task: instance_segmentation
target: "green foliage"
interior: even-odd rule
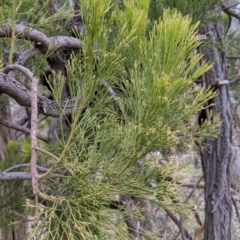
[[[68,239],[129,239],[122,216],[142,218],[141,210],[128,211],[124,208],[120,210],[110,209],[110,205],[118,200],[121,194],[147,200],[164,209],[187,217],[189,209],[177,202],[176,179],[171,182],[164,180],[175,172],[175,167],[169,164],[160,167],[156,159],[150,157],[145,160],[140,168],[136,167],[140,159],[144,159],[148,153],[158,150],[169,150],[173,153],[187,151],[193,141],[200,142],[203,137],[216,137],[219,121],[215,117],[212,122],[205,122],[201,128],[192,121],[195,115],[214,94],[209,89],[195,90],[191,85],[212,66],[200,62],[201,56],[194,51],[201,45],[197,40],[198,19],[203,19],[216,1],[148,1],[144,0],[132,1],[125,1],[121,9],[114,1],[83,0],[81,4],[84,23],[86,27],[86,34],[82,40],[82,54],[73,53],[67,67],[69,88],[74,107],[68,132],[63,129],[57,145],[45,147],[57,156],[60,160],[47,159],[38,154],[38,160],[52,166],[51,170],[41,178],[40,185],[41,196],[47,205],[41,206],[39,215],[40,221],[26,238],[47,239],[64,239],[67,233]],[[50,7],[50,1],[36,1],[36,6],[32,8],[32,1],[18,1],[16,21],[26,21],[49,35],[64,34],[72,12],[64,3],[56,13]],[[30,193],[31,188],[25,183],[15,181],[1,185],[5,195],[0,202],[11,201],[17,196],[20,200],[12,208],[21,215],[27,209],[22,207]],[[29,161],[30,153],[29,138],[24,143],[20,156],[16,155],[19,146],[9,142],[7,158],[1,165],[2,170],[21,162]],[[64,111],[61,107],[61,91],[66,80],[61,74],[53,74],[53,95],[64,117]],[[8,210],[2,216],[7,225],[16,220]],[[174,10],[163,10],[167,7],[177,8],[182,14]],[[10,7],[6,3],[3,7],[10,14]],[[38,72],[40,64],[36,64],[33,71]],[[57,175],[55,171],[61,170],[65,174]],[[155,184],[150,188],[150,182]],[[186,16],[189,12],[192,17]],[[28,206],[32,209],[36,206]]]
[[[151,2],[149,10],[149,18],[155,20],[157,20],[162,16],[164,9],[168,8],[175,9],[176,9],[184,15],[188,15],[192,18],[192,22],[195,23],[200,20],[202,25],[207,23],[217,16],[215,16],[211,15],[211,10],[213,10],[220,1],[218,0],[201,0],[203,1],[195,0],[187,0],[183,1],[175,0],[151,0]]]
[[[203,89],[197,92],[192,88],[192,84],[205,72],[211,67],[207,63],[199,63],[201,56],[194,51],[201,44],[196,40],[198,23],[192,24],[189,17],[184,17],[176,11],[166,10],[160,22],[156,22],[147,37],[148,5],[145,0],[137,1],[127,1],[123,11],[107,0],[81,1],[84,20],[87,31],[83,43],[82,55],[73,54],[68,66],[68,82],[72,98],[75,102],[69,137],[63,136],[58,140],[63,149],[50,172],[45,175],[40,181],[42,196],[49,203],[41,209],[41,220],[28,237],[34,236],[40,239],[62,239],[67,235],[68,239],[124,239],[130,238],[126,233],[126,227],[120,228],[118,223],[122,218],[122,214],[129,216],[142,216],[138,211],[127,211],[123,208],[121,213],[108,207],[121,195],[128,195],[148,200],[153,204],[186,217],[188,213],[187,208],[176,202],[177,198],[175,182],[168,182],[163,179],[173,174],[174,169],[170,164],[160,167],[154,158],[148,158],[140,169],[136,167],[138,161],[152,151],[169,149],[186,151],[192,141],[199,140],[207,135],[212,137],[217,134],[218,121],[215,126],[206,123],[201,127],[191,124],[193,117],[213,95],[212,91]],[[65,169],[65,176],[54,177],[53,169]],[[61,98],[59,89],[54,89],[53,95],[60,106]],[[60,75],[56,76],[56,84],[62,85],[65,80]],[[115,96],[109,94],[109,85],[117,92]],[[151,182],[155,182],[155,187],[149,187]]]
[[[0,4],[0,14],[1,12],[0,19],[0,24],[6,23],[6,21],[7,17],[10,12],[10,8],[9,3],[3,3],[5,4]]]

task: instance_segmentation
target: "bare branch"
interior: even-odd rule
[[[42,52],[38,49],[37,50],[34,46],[34,48],[30,50],[27,50],[21,53],[18,57],[15,63],[15,64],[24,65],[26,61],[30,58],[39,54],[40,53]]]
[[[223,10],[228,9],[236,6],[240,3],[238,2],[236,3],[235,3],[229,6],[222,5],[222,10],[225,11]]]
[[[202,181],[203,177],[202,175],[195,185],[187,197],[183,202],[183,204],[186,204],[189,199],[192,195],[198,186],[201,181]]]
[[[19,24],[15,26],[15,37],[18,38],[23,38],[34,42],[39,46],[39,50],[41,45],[41,47],[42,53],[47,51],[50,44],[50,41],[46,35],[39,31]],[[6,37],[10,38],[11,36],[11,32],[12,30],[10,25],[6,25],[5,27],[0,28],[0,37]]]
[[[2,172],[3,173],[7,173],[12,171],[13,170],[25,167],[29,167],[29,164],[24,164],[26,163],[22,164],[15,165],[9,168]],[[48,170],[48,168],[37,165],[37,170],[40,172],[47,172]]]
[[[200,185],[199,183],[196,187],[196,184],[190,184],[178,183],[183,187],[193,188],[197,187],[195,188],[199,188],[203,189],[204,187],[204,185]]]
[[[30,80],[33,80],[34,76],[34,74],[27,68],[21,65],[15,64],[12,64],[8,65],[4,68],[2,72],[7,74],[11,71],[14,70],[18,70],[25,74],[29,79],[30,77]]]
[[[72,37],[64,36],[55,36],[53,37],[49,37],[49,38],[51,45],[50,45],[48,50],[52,50],[61,48],[74,49],[81,49],[82,46],[80,40],[76,38]]]
[[[0,92],[6,94],[11,97],[16,101],[22,106],[29,107],[31,107],[31,96],[30,98],[31,93],[29,90],[20,83],[13,78],[4,73],[0,72]],[[59,108],[55,101],[51,100],[44,96],[38,96],[37,102],[38,108],[38,113],[43,113],[41,114],[54,117],[58,117],[61,115],[58,110]],[[64,114],[66,115],[70,115],[72,111],[73,105],[71,102],[66,106],[66,102],[63,102],[61,107],[65,109]]]
[[[37,30],[18,24],[19,25],[16,25],[15,33],[15,37],[18,38],[22,38],[35,42],[35,46],[44,53],[48,50],[59,48],[81,49],[81,44],[79,40],[79,39],[73,37],[63,36],[59,36],[49,37],[49,38],[41,32]],[[6,37],[10,38],[11,36],[11,27],[12,26],[8,25],[7,26],[0,28],[0,37]]]
[[[226,6],[222,4],[222,10],[227,14],[239,20],[240,20],[240,16],[232,10],[230,8],[224,7]]]
[[[23,126],[13,123],[10,122],[6,120],[2,119],[0,119],[0,124],[13,129],[17,130],[29,135],[30,133],[30,129],[27,128]],[[49,142],[47,137],[43,136],[39,134],[37,134],[37,138],[45,142]]]
[[[48,116],[44,116],[42,117],[38,120],[38,124],[45,120],[47,117]]]
[[[32,180],[32,176],[30,172],[4,172],[0,173],[0,181],[5,181],[22,180]],[[51,177],[52,178],[58,178],[63,176],[61,174],[60,176],[57,172],[56,174],[52,174]],[[43,176],[41,175],[43,174],[39,175],[39,176]]]
[[[36,150],[41,152],[51,157],[57,161],[59,160],[58,157],[51,153],[37,146],[35,148]]]
[[[236,78],[232,79],[229,83],[230,85],[240,80],[240,78],[237,76]]]
[[[235,56],[227,55],[226,58],[231,59],[240,59],[240,56]]]
[[[175,215],[168,211],[167,210],[167,214],[179,228],[180,230],[180,222]],[[190,234],[189,234],[185,228],[183,228],[184,235],[188,238],[186,239],[193,240]]]
[[[81,43],[79,39],[73,37],[63,36],[59,36],[49,37],[49,38],[41,32],[37,30],[18,24],[19,25],[16,25],[15,33],[15,37],[18,38],[23,38],[27,40],[29,40],[35,43],[35,48],[42,53],[44,53],[48,51],[48,50],[52,50],[60,48],[76,49],[80,49],[81,47]],[[5,27],[0,28],[0,37],[6,37],[10,38],[11,36],[11,27],[10,25],[6,25]],[[28,59],[30,54],[26,52],[26,56],[22,59]],[[36,55],[40,52],[35,52]],[[24,63],[18,62],[22,65]]]
[[[32,178],[31,173],[25,172],[11,172],[9,173],[0,173],[0,181],[5,181],[20,180],[31,180]]]

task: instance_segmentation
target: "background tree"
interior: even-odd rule
[[[190,5],[177,1],[151,1],[132,1],[119,4],[109,1],[81,1],[81,11],[75,6],[75,13],[68,8],[75,5],[70,1],[68,5],[39,2],[36,8],[29,8],[29,2],[19,4],[15,19],[21,24],[15,25],[15,21],[7,24],[7,17],[3,18],[0,30],[0,37],[7,37],[19,56],[14,60],[12,50],[8,55],[8,62],[15,64],[5,66],[0,74],[0,91],[15,99],[19,104],[31,109],[31,117],[27,119],[31,129],[7,122],[2,119],[1,123],[31,135],[31,142],[21,139],[19,151],[21,165],[12,167],[2,164],[1,180],[14,180],[19,179],[32,180],[33,195],[26,191],[19,203],[28,202],[28,207],[21,209],[21,216],[31,214],[37,225],[30,234],[51,239],[73,239],[114,238],[118,239],[147,235],[146,231],[138,229],[137,219],[145,214],[146,200],[171,213],[179,213],[183,215],[189,211],[176,201],[175,180],[166,181],[174,171],[171,165],[160,166],[154,158],[144,158],[147,154],[157,150],[167,153],[179,153],[187,151],[193,141],[201,142],[201,139],[216,136],[217,118],[209,118],[200,126],[191,124],[193,116],[215,96],[211,89],[196,90],[191,86],[205,72],[210,69],[208,65],[200,62],[201,57],[196,51],[200,45],[197,30],[199,26],[197,20],[206,19],[207,10],[212,8],[216,1],[201,1],[202,7],[200,11],[198,2],[192,0]],[[40,129],[41,125],[36,125],[37,109],[39,114],[58,119],[41,122],[44,130],[49,123],[48,137],[36,134],[36,128]],[[53,97],[49,98],[42,94],[37,95],[36,81],[41,74]],[[173,11],[162,11],[167,7],[175,7],[185,15],[192,14],[193,21]],[[25,76],[17,77],[16,71],[24,73]],[[28,20],[24,26],[20,19]],[[25,172],[15,171],[25,167]],[[27,87],[30,79],[31,92]],[[11,163],[10,156],[5,159]],[[29,185],[21,184],[28,189]],[[52,23],[56,28],[50,28]],[[48,73],[50,78],[45,78]]]
[[[205,55],[206,59],[214,59],[215,63],[213,68],[202,78],[202,84],[206,84],[206,86],[212,86],[217,85],[217,89],[218,95],[215,97],[213,110],[214,114],[219,114],[221,118],[222,124],[219,130],[219,137],[216,139],[211,141],[207,141],[208,146],[205,150],[201,152],[201,156],[205,182],[205,235],[205,239],[231,239],[231,219],[232,209],[230,189],[230,173],[232,138],[232,115],[231,110],[228,84],[229,82],[225,80],[226,78],[226,60],[224,51],[220,47],[224,45],[222,40],[223,32],[223,27],[219,22],[212,25],[205,29],[209,34],[210,41],[216,45],[212,45],[210,49],[209,48]],[[222,86],[221,82],[225,83]]]
[[[199,114],[202,115],[204,112],[204,118],[210,118],[211,109],[215,115],[219,114],[223,125],[219,129],[219,136],[216,140],[206,141],[208,147],[203,151],[201,151],[202,166],[204,175],[205,185],[205,230],[204,239],[231,239],[231,206],[230,183],[230,177],[229,173],[230,165],[232,141],[232,123],[230,102],[228,85],[228,81],[226,81],[226,62],[224,48],[224,39],[223,24],[218,20],[212,18],[211,22],[209,20],[205,15],[207,12],[211,17],[214,15],[209,13],[209,9],[216,5],[216,1],[211,1],[207,3],[203,1],[199,4],[203,4],[201,8],[204,11],[199,11],[198,4],[200,3],[196,1],[185,1],[183,4],[178,1],[168,1],[169,5],[178,9],[184,14],[191,14],[196,21],[202,18],[202,26],[200,29],[200,33],[205,34],[209,44],[203,44],[204,48],[200,48],[202,53],[204,54],[204,59],[208,62],[213,62],[214,67],[201,78],[201,83],[202,87],[213,87],[218,93],[214,100],[209,101],[208,105],[214,104],[213,108],[205,110]],[[216,17],[216,13],[222,11],[219,7],[214,12]],[[200,126],[204,120],[200,115]]]

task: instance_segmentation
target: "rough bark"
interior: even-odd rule
[[[208,146],[201,154],[202,165],[204,174],[205,184],[205,219],[204,240],[231,240],[231,206],[230,183],[230,176],[229,172],[231,155],[231,145],[232,141],[231,128],[232,120],[229,95],[229,90],[228,85],[222,85],[217,90],[217,95],[214,100],[214,104],[213,111],[214,115],[219,114],[222,123],[219,132],[218,138],[211,140],[205,140]],[[202,84],[209,86],[213,85],[218,81],[226,80],[226,64],[225,55],[222,49],[222,37],[223,35],[222,26],[218,21],[204,29],[205,32],[208,36],[210,41],[211,47],[204,51],[206,61],[214,62],[214,67],[202,77]]]
[[[22,106],[29,107],[31,107],[31,94],[30,90],[29,90],[16,80],[12,77],[11,77],[4,73],[0,73],[0,92],[1,92],[5,93],[11,97],[16,101]],[[60,115],[59,110],[59,108],[57,104],[54,100],[51,100],[46,97],[42,95],[41,96],[39,95],[37,100],[38,106],[38,112],[48,116],[57,117]],[[62,102],[62,107],[65,107],[65,113],[66,115],[70,115],[72,111],[72,107],[73,105],[71,103],[66,106],[66,102]]]

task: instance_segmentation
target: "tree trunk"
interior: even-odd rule
[[[206,149],[201,152],[201,157],[205,183],[205,219],[204,240],[231,240],[231,207],[230,184],[230,176],[229,172],[231,155],[231,149],[232,137],[231,130],[232,120],[229,95],[229,89],[227,84],[223,84],[217,90],[217,95],[214,100],[214,104],[213,111],[214,115],[219,114],[222,123],[219,129],[219,134],[217,139],[204,141],[208,144]],[[204,50],[204,60],[214,63],[214,67],[202,77],[202,84],[208,87],[214,85],[219,81],[226,80],[226,63],[225,54],[222,49],[223,45],[222,42],[223,32],[222,23],[217,22],[204,29],[204,33],[208,36],[211,46]]]

